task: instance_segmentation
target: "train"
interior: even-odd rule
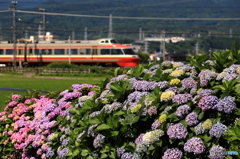
[[[109,66],[126,67],[134,67],[138,66],[140,62],[140,58],[129,45],[124,44],[120,44],[116,39],[112,38],[103,38],[95,40],[53,40],[45,41],[47,40],[39,41],[35,40],[30,38],[31,39],[19,39],[15,44],[11,41],[0,41],[0,66],[13,66],[14,64],[17,66],[41,66],[46,65],[50,63],[68,63],[80,65],[84,64],[93,65]]]

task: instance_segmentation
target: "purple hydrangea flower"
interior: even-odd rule
[[[217,77],[217,73],[214,72],[209,70],[203,70],[205,71],[201,71],[198,76],[199,78],[200,76],[200,86],[203,86],[201,87],[206,86],[207,86],[209,81],[211,81],[211,80],[216,78]]]
[[[161,124],[157,119],[156,121],[152,123],[151,128],[152,130],[156,130]]]
[[[197,88],[197,83],[194,79],[190,77],[191,78],[186,78],[181,81],[182,85],[183,90],[184,89],[188,89]]]
[[[233,73],[232,73],[230,74],[229,74],[223,77],[223,81],[226,81],[224,80],[229,81],[230,81],[237,78],[237,74]]]
[[[178,107],[175,114],[176,116],[181,117],[186,114],[188,114],[191,109],[188,105],[182,105]]]
[[[217,145],[218,146],[213,146],[210,150],[210,157],[209,155],[210,159],[223,159],[227,156],[225,156],[227,152],[226,149],[221,146]]]
[[[162,159],[181,159],[183,154],[182,151],[177,148],[170,148],[172,149],[167,149],[164,153],[164,157],[163,155]]]
[[[126,152],[128,153],[123,153],[121,157],[121,159],[132,159],[133,156],[132,153]]]
[[[122,107],[122,103],[118,102],[113,102],[115,103],[105,105],[103,108],[104,110],[108,112],[113,112],[111,111],[117,110],[117,109]]]
[[[186,138],[186,137],[188,133],[187,129],[185,128],[183,124],[179,123],[169,126],[168,130],[167,131],[167,136],[168,134],[169,138],[174,139],[181,139]]]
[[[227,96],[220,100],[219,101],[213,108],[218,110],[219,111],[225,111],[223,112],[230,114],[235,108],[236,110],[236,104],[234,98],[230,96]]]
[[[117,156],[120,157],[126,150],[123,148],[117,148]]]
[[[205,150],[205,146],[201,138],[195,137],[192,138],[188,140],[187,141],[184,145],[184,150],[188,152],[193,152],[195,154],[200,154],[204,152]]]
[[[176,93],[174,94],[179,94],[180,92],[178,88],[179,87],[171,87],[165,90],[166,91],[172,91]]]
[[[193,113],[188,114],[185,119],[185,120],[189,126],[190,126],[194,125],[198,123],[198,119],[197,121],[198,116],[195,112],[191,112]]]
[[[218,122],[219,123],[214,124],[210,130],[209,132],[210,136],[214,137],[219,138],[223,135],[225,134],[223,133],[227,133],[227,126],[223,124]]]
[[[141,143],[142,141],[142,139],[145,134],[143,133],[141,134],[136,138],[135,143],[137,145]]]
[[[101,144],[104,142],[105,136],[101,134],[98,134],[94,140],[93,142],[93,146],[96,148],[101,147]]]
[[[158,114],[157,113],[157,107],[155,106],[151,106],[147,111],[150,116]]]
[[[187,103],[187,101],[192,99],[192,95],[188,94],[179,94],[175,95],[172,99],[172,101],[176,103],[181,104]]]
[[[218,103],[218,97],[210,95],[209,96],[205,96],[200,99],[198,103],[198,107],[202,109],[202,110],[206,110],[211,109]]]
[[[69,149],[70,148],[66,147],[62,149],[60,146],[57,150],[57,153],[60,159],[64,159],[67,154],[69,150]]]

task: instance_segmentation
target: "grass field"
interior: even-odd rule
[[[93,84],[97,85],[101,83],[106,77],[85,77],[81,78],[61,77],[42,77],[44,76],[39,77],[35,76],[30,78],[22,75],[1,74],[0,77],[0,87],[7,88],[27,89],[31,90],[35,90],[42,91],[40,90],[47,91],[63,91],[70,88],[72,84]],[[9,98],[10,99],[11,94],[24,94],[27,92],[19,91],[12,91],[0,90],[0,111],[2,111],[6,105],[5,101],[6,102]]]

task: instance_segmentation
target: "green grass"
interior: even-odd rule
[[[97,85],[101,83],[106,77],[86,77],[75,79],[77,78],[67,78],[63,79],[64,77],[59,78],[53,77],[37,77],[27,78],[21,75],[4,74],[0,76],[0,87],[9,88],[16,88],[23,89],[36,90],[41,91],[39,90],[50,91],[63,91],[70,88],[72,84],[93,84]],[[0,90],[0,111],[2,111],[6,105],[6,101],[10,99],[11,94],[24,94],[27,92],[14,91],[10,91]]]

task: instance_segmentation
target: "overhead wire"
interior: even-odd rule
[[[112,16],[113,19],[129,19],[150,20],[222,20],[220,21],[225,20],[240,20],[240,18],[171,18],[149,17],[132,17],[116,16]],[[109,16],[92,15],[87,15],[75,14],[59,13],[53,13],[45,12],[44,14],[49,15],[67,16],[79,17],[96,18],[108,18],[109,20]],[[37,14],[41,14],[42,15],[43,13],[42,12],[30,11],[16,10],[16,12],[23,13]]]

